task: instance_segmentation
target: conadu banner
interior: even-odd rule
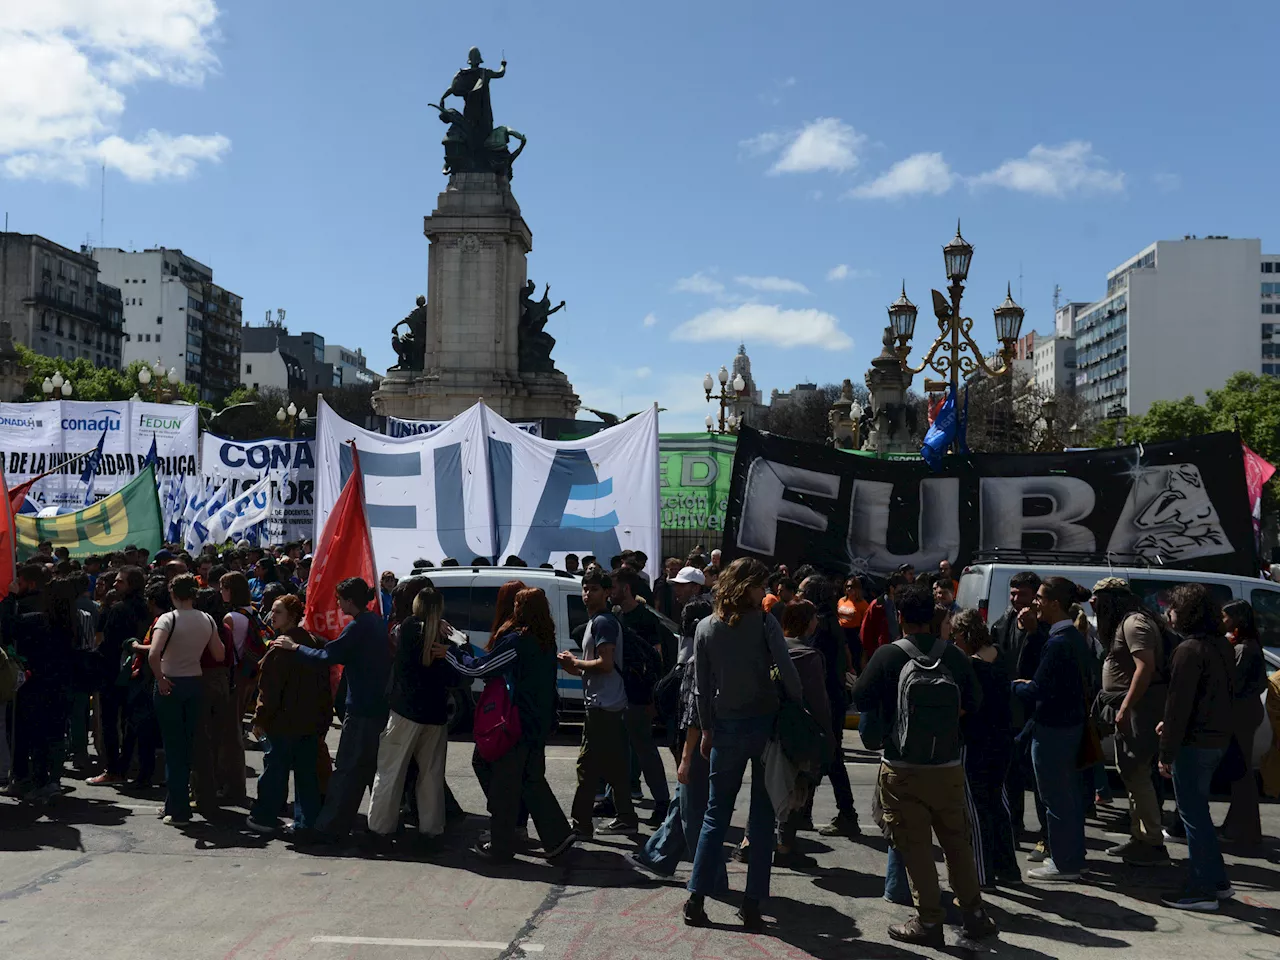
[[[739,433],[723,547],[726,556],[754,556],[768,563],[800,563],[885,574],[905,563],[927,570],[945,559],[960,567],[980,552],[1004,551],[1014,563],[1020,553],[1057,554],[1065,559],[1108,558],[1119,566],[1136,562],[1254,576],[1258,573],[1240,439],[1232,433],[1217,433],[1158,444],[1045,454],[947,456],[936,473],[923,463],[874,459],[762,433],[745,426]]]
[[[251,441],[237,441],[207,433],[202,438],[201,464],[204,478],[218,486],[230,480],[229,499],[237,497],[268,477],[271,482],[271,504],[266,520],[264,538],[267,542],[280,543],[311,537],[315,524],[315,472],[314,441],[310,439],[270,438]]]

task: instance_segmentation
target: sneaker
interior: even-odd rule
[[[982,939],[993,936],[998,932],[998,927],[992,918],[982,908],[966,915],[963,919],[962,927],[964,936],[971,939]]]
[[[832,837],[842,836],[852,838],[861,836],[861,830],[856,815],[845,812],[841,812],[828,824],[817,831],[821,836]]]
[[[1214,894],[1203,894],[1181,893],[1160,898],[1161,902],[1167,907],[1195,912],[1217,912],[1219,908],[1219,897]]]
[[[1034,863],[1038,863],[1046,861],[1049,855],[1045,841],[1041,840],[1036,845],[1032,851],[1028,856],[1028,860]]]
[[[890,926],[887,931],[890,938],[895,941],[940,949],[945,946],[944,934],[942,924],[925,924],[917,918],[913,918],[902,925]]]
[[[1122,843],[1116,844],[1108,848],[1104,851],[1105,855],[1113,857],[1123,858],[1125,854],[1137,848],[1142,845],[1138,840],[1132,838]]]
[[[593,838],[594,832],[594,827],[591,822],[581,823],[576,821],[571,823],[571,831],[575,834],[579,841],[589,841]]]
[[[49,782],[42,786],[33,788],[22,796],[23,801],[33,803],[37,803],[45,801],[57,796],[61,793],[60,785],[56,782]]]
[[[257,822],[250,815],[245,821],[247,829],[260,834],[272,834],[276,831],[276,826]]]
[[[642,849],[625,854],[624,858],[632,867],[638,871],[660,879],[669,879],[674,873],[663,873],[645,857]]]
[[[704,927],[709,925],[709,919],[705,911],[703,897],[692,893],[683,908],[683,919],[685,925],[695,927]]]
[[[996,885],[1004,887],[1015,886],[1020,886],[1023,882],[1023,878],[1020,870],[1003,870],[996,872],[995,877]]]
[[[1217,887],[1215,892],[1216,896],[1219,901],[1225,901],[1236,897],[1236,891],[1230,883],[1227,882]]]
[[[600,828],[598,833],[602,835],[636,835],[639,831],[639,827],[638,822],[632,821],[625,821],[618,819],[614,819]]]
[[[90,785],[116,785],[126,783],[126,778],[120,775],[105,772],[87,779],[86,783]]]
[[[484,842],[478,842],[470,848],[474,854],[482,859],[492,863],[502,863],[509,862],[515,858],[511,855],[500,857],[493,852],[491,844]]]
[[[1078,882],[1080,878],[1080,872],[1060,871],[1052,859],[1046,859],[1042,867],[1030,870],[1026,874],[1028,879],[1040,882]]]
[[[578,841],[577,835],[571,831],[560,843],[544,852],[543,858],[549,861],[557,858],[565,853],[575,845]]]
[[[745,864],[749,862],[749,845],[743,845],[741,844],[734,847],[731,858],[734,862]]]
[[[1169,864],[1171,860],[1167,849],[1164,845],[1156,846],[1136,842],[1132,847],[1121,855],[1123,862],[1131,866],[1161,866]]]
[[[1168,827],[1163,830],[1163,834],[1166,840],[1185,840],[1186,836],[1186,832],[1185,825],[1181,818],[1177,817],[1172,821]]]
[[[193,818],[189,816],[164,815],[162,821],[165,825],[174,826],[189,824]]]

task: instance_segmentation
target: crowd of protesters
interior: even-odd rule
[[[408,578],[344,579],[336,591],[348,624],[327,644],[303,626],[310,543],[263,549],[243,543],[221,554],[137,550],[77,561],[46,543],[23,565],[0,607],[0,778],[8,794],[35,805],[59,796],[68,767],[95,785],[151,790],[164,752],[164,823],[180,825],[223,808],[246,808],[245,829],[306,844],[409,843],[432,855],[459,809],[445,780],[450,689],[485,681],[475,716],[473,767],[485,795],[490,828],[473,847],[474,855],[499,864],[536,848],[551,861],[598,834],[636,838],[631,865],[664,878],[691,860],[685,923],[707,925],[706,901],[728,892],[724,842],[749,770],[747,834],[732,856],[748,865],[739,916],[747,930],[762,930],[772,867],[810,866],[796,839],[810,829],[815,791],[829,780],[838,813],[818,834],[857,840],[862,832],[841,745],[850,705],[857,705],[862,746],[883,756],[868,816],[889,843],[884,898],[915,907],[913,919],[888,930],[900,942],[941,947],[944,915],[933,844],[940,846],[968,939],[996,933],[982,897],[1006,885],[1086,882],[1085,818],[1108,798],[1100,741],[1114,734],[1115,762],[1129,804],[1130,838],[1105,853],[1138,868],[1168,864],[1168,840],[1186,838],[1186,882],[1164,899],[1169,906],[1207,912],[1235,894],[1222,862],[1221,839],[1254,845],[1262,839],[1258,784],[1248,761],[1266,690],[1280,713],[1280,672],[1268,679],[1251,608],[1241,600],[1220,606],[1203,583],[1179,584],[1164,611],[1151,609],[1118,577],[1086,586],[1028,571],[1011,577],[1008,609],[988,626],[985,613],[956,606],[956,576],[946,562],[931,576],[904,567],[880,583],[740,559],[723,566],[718,551],[668,559],[651,582],[644,554],[562,558],[565,571],[579,577],[586,620],[571,646],[558,637],[546,592],[515,578],[499,590],[493,627],[484,647],[465,642],[422,560]],[[558,672],[583,678],[584,710],[575,797],[563,810],[546,780],[546,746],[556,722]],[[1025,877],[1017,861],[1029,791],[1040,830]],[[653,799],[652,834],[644,839],[636,806],[643,780]],[[245,749],[265,753],[254,797],[246,787]],[[1220,828],[1209,817],[1213,789],[1230,791],[1230,812]],[[334,756],[325,741],[336,712],[342,723]],[[673,793],[661,752],[670,751],[676,771]],[[357,815],[368,790],[367,830]]]

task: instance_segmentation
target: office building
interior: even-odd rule
[[[1280,359],[1271,338],[1274,329],[1266,315],[1280,313],[1280,256],[1262,254],[1260,240],[1188,236],[1179,241],[1157,241],[1109,272],[1105,297],[1076,312],[1073,320],[1076,354],[1076,390],[1096,417],[1118,410],[1135,416],[1145,413],[1154,401],[1177,399],[1190,394],[1199,400],[1238,371],[1280,374]]]
[[[313,332],[290,335],[284,324],[285,311],[279,310],[274,321],[268,310],[264,326],[244,326],[240,382],[256,390],[272,388],[293,391],[323,391],[341,385],[334,364],[326,361],[326,345],[323,337]]]
[[[13,342],[25,345],[40,355],[70,360],[87,359],[95,366],[119,369],[122,364],[122,291],[100,272],[97,264],[87,250],[74,251],[40,236],[15,233],[0,233],[0,320],[8,322]]]
[[[121,289],[123,300],[125,365],[137,359],[175,369],[182,381],[198,388],[201,401],[221,400],[239,385],[241,338],[242,298],[213,282],[213,270],[177,249],[160,248],[129,252],[118,248],[96,248],[92,251],[102,277]]]
[[[1052,335],[1038,335],[1035,342],[1032,377],[1037,387],[1045,394],[1061,395],[1074,393],[1076,368],[1075,344],[1073,337],[1056,334]]]
[[[333,366],[335,386],[348,387],[366,385],[376,387],[383,378],[379,375],[368,369],[366,359],[361,348],[353,349],[336,344],[329,343],[324,346],[324,360]]]

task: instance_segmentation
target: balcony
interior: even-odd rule
[[[50,308],[66,316],[77,318],[101,325],[109,326],[102,315],[96,311],[57,300],[55,297],[37,293],[32,297],[24,299],[24,303],[31,303]]]

